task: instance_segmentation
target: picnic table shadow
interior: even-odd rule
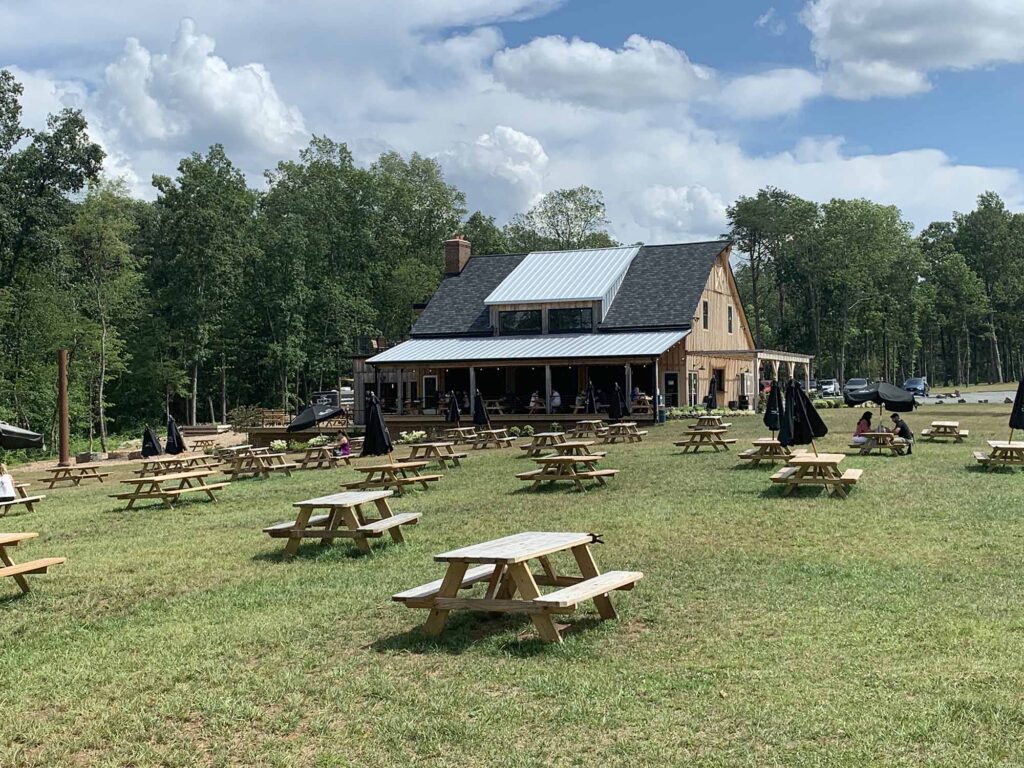
[[[481,641],[499,632],[516,631],[516,638],[501,642],[497,650],[502,654],[525,658],[533,657],[557,645],[541,640],[527,614],[489,614],[485,612],[452,612],[448,617],[443,632],[437,636],[427,636],[420,623],[407,630],[378,639],[366,647],[378,653],[410,652],[420,654],[442,653],[458,655],[473,647],[478,647]],[[558,622],[563,638],[579,635],[584,636],[606,624],[599,617],[586,615],[567,623]]]
[[[360,560],[384,555],[390,549],[394,546],[394,542],[382,540],[373,544],[371,552],[364,552],[354,546],[347,544],[345,539],[340,539],[331,546],[322,546],[317,538],[303,542],[294,556],[289,557],[285,554],[283,546],[254,554],[251,559],[257,562],[268,562],[280,564],[305,560],[314,561],[327,557],[344,558],[350,560]]]

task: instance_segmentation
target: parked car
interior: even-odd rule
[[[930,390],[928,383],[927,378],[923,377],[915,377],[913,378],[909,378],[904,382],[903,387],[904,390],[923,397],[928,395]]]
[[[835,379],[825,379],[818,382],[821,396],[824,397],[838,397],[840,394],[840,389],[839,382]]]
[[[859,391],[865,389],[867,389],[870,385],[870,380],[863,378],[852,378],[847,380],[843,388],[843,394]]]
[[[810,393],[814,393],[818,391],[819,385],[818,387],[818,382],[814,379],[808,379],[806,391]]]

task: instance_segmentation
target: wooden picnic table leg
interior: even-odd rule
[[[534,600],[540,596],[540,592],[527,564],[521,562],[508,564],[509,572],[524,600],[530,601]],[[542,613],[531,613],[530,617],[542,639],[548,642],[561,643],[562,639],[559,631],[554,624],[550,614]]]
[[[375,506],[381,519],[391,518],[393,514],[387,498],[381,498],[374,501]],[[388,530],[394,543],[404,543],[404,536],[401,531],[401,526],[396,526]]]
[[[462,562],[450,562],[436,597],[441,598],[452,598],[456,597],[467,569],[467,564]],[[423,629],[428,636],[438,636],[442,630],[449,613],[448,609],[432,608]]]
[[[580,569],[582,576],[586,579],[594,578],[601,575],[588,545],[584,544],[572,548],[572,552]],[[594,602],[602,619],[616,619],[618,615],[609,596],[607,594],[594,597]]]
[[[285,546],[285,553],[286,557],[294,557],[297,553],[302,540],[301,533],[305,531],[312,512],[312,507],[304,506],[299,508],[299,512],[292,527],[293,529]]]
[[[28,582],[23,574],[15,574],[13,577],[16,582],[21,589],[23,593],[28,593],[30,590]],[[15,564],[12,559],[8,555],[4,546],[0,546],[0,562],[2,562],[4,566],[9,567]]]

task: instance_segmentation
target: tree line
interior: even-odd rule
[[[820,205],[771,186],[744,197],[728,208],[730,232],[743,259],[735,272],[756,346],[814,353],[817,377],[866,377],[900,383],[909,376],[927,376],[932,385],[955,386],[1014,380],[1024,377],[1024,311],[1019,300],[1024,289],[1024,214],[1010,212],[996,193],[980,194],[975,209],[926,226],[917,236],[898,208],[860,199],[835,199]]]

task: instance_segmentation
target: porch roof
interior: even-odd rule
[[[569,334],[533,336],[503,336],[435,338],[413,338],[367,359],[367,364],[395,366],[399,364],[493,362],[501,361],[566,360],[653,357],[660,355],[685,337],[689,330],[650,332]]]

